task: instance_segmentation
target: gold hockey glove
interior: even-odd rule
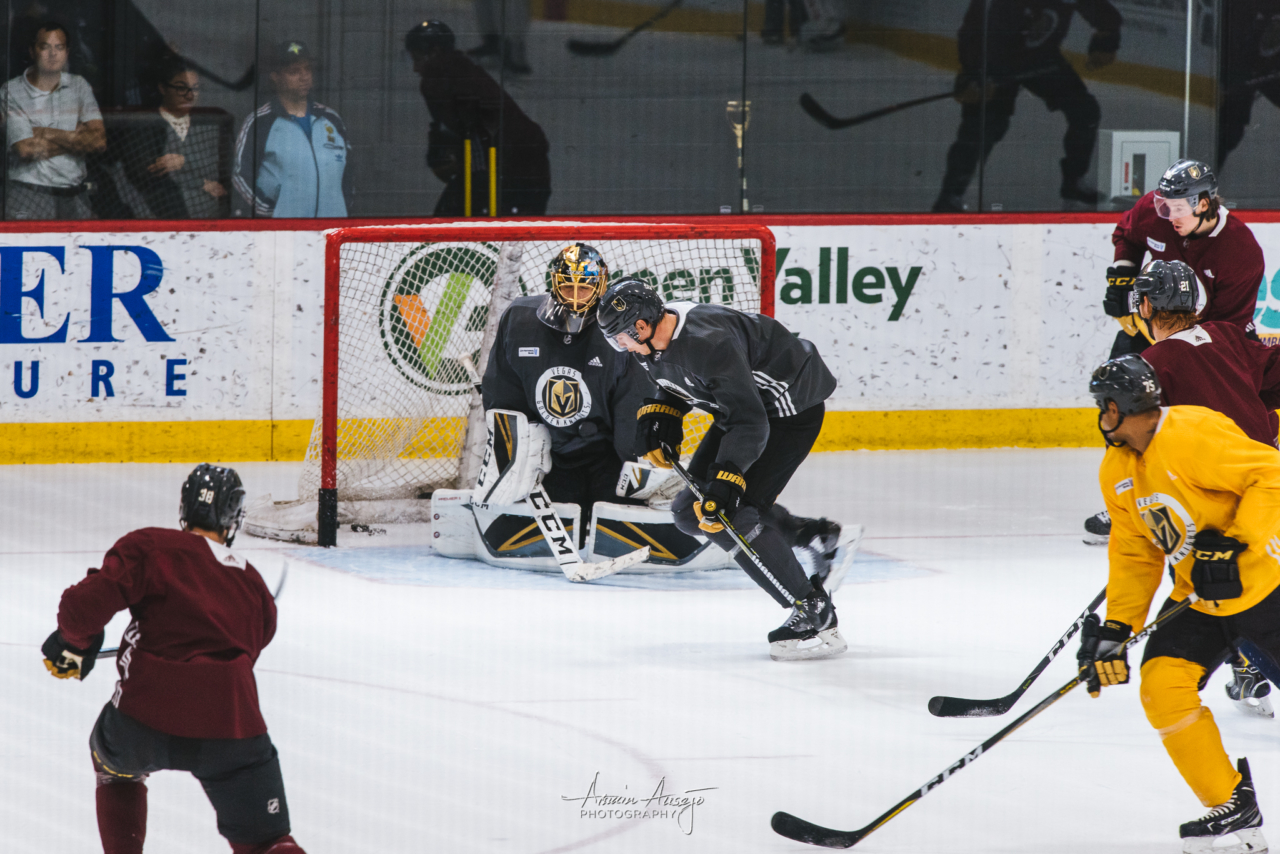
[[[1102,624],[1096,614],[1089,614],[1081,628],[1081,643],[1078,655],[1079,666],[1084,672],[1087,688],[1091,697],[1099,697],[1102,687],[1128,683],[1130,676],[1126,650],[1121,647],[1132,633],[1131,626],[1120,622],[1109,620]]]
[[[735,465],[731,463],[712,465],[709,474],[711,480],[703,491],[703,501],[694,503],[693,508],[699,520],[699,529],[709,533],[716,533],[724,530],[724,526],[717,517],[719,513],[726,521],[731,522],[739,507],[745,493],[745,479]]]
[[[645,459],[659,468],[672,468],[662,449],[664,445],[678,453],[683,439],[683,417],[691,407],[677,402],[647,398],[637,413],[637,431],[635,443],[635,453],[638,459]]]

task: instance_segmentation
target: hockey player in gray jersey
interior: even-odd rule
[[[681,302],[666,304],[640,280],[625,279],[613,284],[600,300],[596,315],[602,332],[615,348],[637,354],[657,383],[659,391],[638,410],[636,454],[660,466],[669,466],[664,450],[681,446],[683,415],[695,405],[712,413],[715,421],[689,463],[690,475],[703,486],[703,502],[685,489],[672,506],[677,527],[689,534],[702,533],[726,551],[736,552],[734,540],[710,512],[704,513],[702,503],[716,506],[732,526],[750,542],[773,577],[764,574],[746,554],[737,553],[734,560],[781,605],[793,609],[784,625],[769,634],[771,658],[785,660],[830,657],[848,649],[839,632],[835,609],[818,573],[808,579],[791,546],[820,532],[838,536],[838,527],[825,520],[799,520],[774,502],[812,447],[823,423],[826,401],[837,385],[812,343],[794,336],[776,319],[716,305]]]
[[[593,331],[595,305],[608,280],[608,267],[597,251],[586,244],[571,244],[552,263],[550,294],[516,298],[503,315],[482,382],[484,410],[514,410],[548,427],[551,441],[551,469],[541,481],[552,501],[580,504],[587,512],[596,501],[625,502],[614,494],[624,460],[631,456],[632,436],[629,426],[618,434],[614,418],[629,419],[652,389],[652,381],[634,360],[620,356]]]

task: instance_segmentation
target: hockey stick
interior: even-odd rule
[[[662,19],[679,7],[684,0],[672,0],[654,15],[625,34],[617,39],[607,42],[584,41],[576,39],[570,39],[567,43],[567,47],[570,52],[584,56],[608,56],[614,54],[633,37]]]
[[[646,546],[614,559],[595,563],[585,563],[577,551],[575,537],[566,531],[543,487],[539,484],[529,495],[528,500],[534,511],[534,520],[548,545],[558,565],[567,578],[573,582],[591,581],[611,575],[647,559],[650,553],[650,547]]]
[[[762,559],[746,538],[739,533],[724,515],[723,511],[717,511],[716,517],[740,549],[757,567],[782,595],[784,599],[796,606],[800,604],[793,596],[776,578],[765,565]],[[702,491],[695,483],[688,472],[679,461],[679,454],[669,446],[664,444],[661,449],[672,467],[693,493],[699,502],[704,500]]]
[[[1105,586],[1084,612],[1079,615],[1075,621],[1016,690],[1002,698],[987,700],[975,700],[943,696],[936,696],[930,699],[928,706],[930,713],[939,717],[980,717],[1001,715],[1009,711],[1016,702],[1062,650],[1080,628],[1088,615],[1096,610],[1106,597]]]
[[[283,562],[282,574],[272,595],[274,600],[278,601],[288,576],[289,564],[287,560]],[[119,653],[121,647],[117,646],[99,650],[96,656],[97,659],[115,655]]]
[[[819,123],[831,130],[838,130],[858,125],[904,109],[944,99],[953,97],[952,90],[942,93],[918,98],[843,119],[834,116],[828,112],[807,92],[800,95],[800,107]]]
[[[1089,682],[1094,668],[1090,665],[1082,668],[1074,678],[1014,721],[952,764],[865,827],[852,831],[840,831],[822,827],[781,811],[774,814],[771,821],[772,830],[784,837],[814,845],[832,848],[849,848],[892,819],[946,781],[958,771],[966,767],[1083,682]],[[1126,650],[1184,611],[1200,597],[1192,593],[1188,598],[1166,611],[1122,644],[1118,652]]]

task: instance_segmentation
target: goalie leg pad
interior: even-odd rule
[[[620,557],[644,546],[650,546],[650,557],[636,570],[707,570],[732,568],[735,564],[728,553],[701,537],[691,536],[678,529],[670,513],[643,506],[598,502],[593,506],[592,523],[587,543],[588,561],[608,560]]]
[[[487,411],[488,441],[472,501],[479,505],[509,505],[525,499],[540,483],[543,475],[551,470],[551,442],[549,430],[545,425],[530,422],[522,412],[495,409]]]
[[[479,507],[472,503],[472,490],[437,490],[432,496],[432,544],[438,554],[453,558],[476,559],[493,566],[553,572],[559,572],[560,568],[534,519],[535,508],[528,501],[507,505],[494,505]],[[577,504],[552,503],[557,516],[566,530],[572,534],[579,530],[581,510]]]

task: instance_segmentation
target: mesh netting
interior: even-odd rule
[[[437,488],[466,486],[463,462],[469,416],[475,396],[472,376],[482,374],[496,319],[513,297],[549,291],[549,264],[566,241],[494,241],[490,242],[371,243],[347,242],[340,248],[337,453],[336,468],[339,501],[419,497]],[[760,243],[759,239],[593,240],[587,228],[577,238],[596,247],[608,263],[612,280],[624,275],[638,276],[666,299],[722,303],[747,311],[760,311]],[[299,500],[315,500],[320,483],[322,420],[316,421],[299,486]],[[687,420],[692,445],[710,425],[709,416]]]

